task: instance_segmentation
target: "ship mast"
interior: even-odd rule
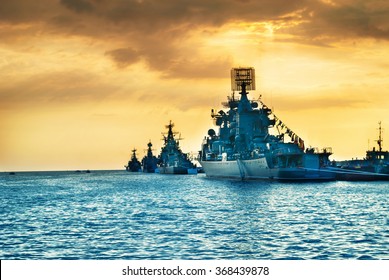
[[[233,92],[236,90],[240,90],[241,98],[238,107],[238,112],[252,111],[252,107],[250,102],[247,97],[248,91],[246,90],[255,90],[255,71],[253,67],[242,67],[238,68],[231,68],[231,88]]]
[[[382,137],[382,133],[381,120],[379,123],[379,136],[378,140],[376,140],[377,143],[379,147],[379,152],[382,152],[382,144],[383,140]]]
[[[137,150],[134,148],[132,151],[132,155],[131,159],[133,160],[137,160],[136,154]]]

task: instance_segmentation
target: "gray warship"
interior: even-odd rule
[[[333,171],[336,172],[336,180],[358,181],[389,180],[389,151],[383,150],[383,143],[381,121],[377,124],[379,125],[378,130],[379,131],[378,138],[375,142],[377,142],[378,148],[377,150],[374,146],[371,150],[367,150],[365,158],[361,159],[354,159],[342,161],[337,161],[333,163]]]
[[[146,145],[148,146],[147,153],[143,158],[142,161],[143,172],[148,173],[155,173],[155,171],[157,168],[158,158],[153,155],[152,148],[152,144],[150,140],[149,143]]]
[[[131,159],[129,160],[128,165],[125,166],[126,170],[132,172],[137,172],[141,171],[141,164],[137,158],[136,153],[137,150],[134,148],[132,151]]]
[[[161,148],[161,152],[158,158],[158,172],[161,174],[197,174],[197,169],[195,165],[190,161],[188,154],[182,152],[179,143],[180,137],[176,137],[177,133],[173,131],[174,124],[170,121],[166,127],[168,130],[167,134],[163,133],[163,137],[164,143],[163,147]]]
[[[329,157],[332,153],[332,148],[325,148],[321,150],[314,148],[305,149],[304,141],[274,114],[273,110],[266,106],[260,99],[251,102],[248,98],[249,90],[255,90],[255,70],[251,67],[246,68],[232,68],[231,75],[232,96],[228,96],[228,101],[222,103],[226,109],[215,112],[212,108],[211,115],[218,129],[218,133],[213,129],[208,129],[208,135],[204,138],[199,156],[199,161],[208,177],[213,177],[252,180],[311,181],[322,181],[335,180],[335,173],[327,168],[331,164]],[[240,99],[236,98],[235,91],[240,91]],[[271,134],[270,128],[279,132]]]

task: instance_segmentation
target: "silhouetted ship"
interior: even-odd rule
[[[137,150],[135,149],[132,150],[132,155],[130,161],[129,160],[128,165],[125,166],[126,170],[132,172],[137,172],[141,171],[141,164],[137,158],[136,153]]]
[[[204,139],[200,153],[199,160],[207,176],[213,177],[247,179],[294,180],[300,181],[309,180],[334,180],[336,175],[327,168],[330,164],[329,157],[332,153],[331,148],[326,148],[320,151],[313,148],[305,150],[304,141],[288,127],[258,98],[258,102],[249,100],[247,90],[255,90],[255,75],[254,68],[232,68],[231,73],[233,95],[229,97],[227,102],[221,103],[227,108],[226,112],[222,110],[216,113],[213,109],[211,115],[218,127],[218,134],[212,129],[208,129],[208,135]],[[278,135],[273,135],[269,132],[272,127],[278,129]],[[240,99],[235,98],[234,90],[240,90]],[[290,138],[289,142],[285,142],[285,137]]]
[[[155,173],[155,171],[157,168],[158,158],[153,155],[152,150],[152,145],[151,141],[146,145],[148,145],[147,154],[142,160],[143,172],[150,173]]]
[[[389,151],[383,151],[382,147],[383,145],[381,122],[379,122],[379,136],[377,141],[378,147],[378,151],[374,146],[372,150],[366,150],[366,157],[363,159],[356,159],[341,161],[337,161],[333,170],[337,174],[336,177],[339,180],[389,180]]]
[[[175,137],[177,133],[173,132],[174,124],[170,121],[166,127],[168,130],[167,134],[163,134],[164,145],[161,149],[161,152],[158,159],[158,169],[159,173],[164,174],[197,174],[197,169],[195,165],[191,162],[187,154],[182,152],[179,143],[180,138]]]

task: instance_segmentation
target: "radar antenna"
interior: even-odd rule
[[[232,68],[231,71],[231,88],[234,92],[236,90],[239,91],[246,92],[246,90],[255,90],[255,69],[252,67],[241,67],[237,68]]]

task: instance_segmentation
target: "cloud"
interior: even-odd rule
[[[199,78],[209,60],[209,68],[219,65],[224,65],[228,64],[218,57],[213,59],[207,57],[202,64],[201,70],[197,71],[200,65],[188,57],[200,56],[196,44],[191,45],[195,30],[203,30],[221,27],[228,22],[241,20],[250,21],[255,21],[282,16],[297,9],[304,1],[293,0],[286,3],[280,0],[250,1],[219,0],[213,1],[200,0],[194,1],[168,0],[164,1],[150,0],[117,1],[99,0],[62,0],[58,2],[44,0],[37,3],[26,0],[11,0],[2,4],[0,12],[0,22],[24,25],[24,30],[18,29],[18,34],[3,34],[8,36],[8,43],[18,42],[9,37],[15,36],[22,37],[25,30],[25,39],[31,38],[35,33],[44,36],[79,36],[105,42],[108,47],[102,55],[108,55],[121,68],[132,65],[142,59],[151,69],[162,72],[165,77],[176,77],[183,73],[182,77],[187,77],[192,73]]]
[[[164,78],[185,78],[189,79],[220,78],[226,78],[226,72],[233,66],[232,58],[224,58],[216,59],[205,61],[199,59],[195,59],[188,57],[190,58],[183,58],[170,65],[165,73]]]
[[[389,3],[379,0],[374,0],[360,1],[357,0],[353,1],[338,1],[334,2],[328,1],[314,1],[303,10],[301,14],[302,23],[298,25],[282,31],[296,36],[294,40],[307,43],[312,43],[318,45],[327,46],[333,43],[346,39],[356,40],[362,38],[370,38],[384,40],[389,40]]]
[[[229,22],[239,21],[252,23],[272,20],[295,21],[299,19],[306,23],[297,26],[301,35],[316,37],[326,34],[340,37],[355,36],[364,36],[388,39],[389,18],[387,16],[389,9],[388,1],[378,0],[355,1],[346,0],[333,2],[325,1],[293,0],[289,1],[279,0],[246,1],[230,0],[217,0],[211,1],[203,0],[193,1],[171,0],[130,0],[126,1],[114,0],[62,0],[58,3],[48,0],[41,0],[37,2],[27,0],[2,1],[0,8],[0,21],[21,22],[25,23],[38,22],[44,22],[49,26],[54,22],[49,19],[59,19],[71,29],[70,21],[64,18],[71,19],[76,23],[82,22],[85,29],[73,30],[75,32],[87,36],[92,26],[104,36],[105,31],[123,35],[133,34],[142,35],[148,37],[153,34],[165,33],[172,30],[179,31],[175,34],[179,36],[191,31],[190,28],[220,27]],[[99,37],[98,33],[92,32],[88,35]],[[129,42],[133,38],[127,38]]]
[[[137,51],[131,48],[122,48],[113,50],[105,52],[107,53],[105,54],[111,57],[112,57],[119,67],[125,67],[129,65],[133,64],[139,61],[141,57],[141,54]]]
[[[29,76],[17,82],[10,81],[10,82],[5,81],[1,84],[0,89],[1,110],[7,110],[7,108],[13,108],[19,104],[23,104],[23,106],[35,107],[53,105],[55,104],[60,105],[73,104],[99,101],[116,92],[117,88],[113,85],[109,85],[103,82],[95,82],[100,80],[99,77],[92,73],[78,71],[77,73],[70,71],[61,71],[63,72],[42,73]]]
[[[86,12],[90,12],[94,10],[93,4],[86,0],[62,0],[59,2],[65,6],[70,9],[78,13]]]
[[[232,63],[231,57],[218,57],[204,56],[199,50],[204,42],[203,38],[212,38],[212,33],[216,34],[223,31],[223,27],[235,22],[244,22],[247,28],[261,22],[271,22],[274,26],[275,41],[284,42],[296,42],[328,47],[341,40],[362,38],[389,39],[389,4],[385,1],[377,0],[355,1],[347,0],[333,2],[329,0],[316,1],[302,0],[264,0],[260,1],[218,0],[211,1],[205,0],[192,1],[172,0],[161,1],[157,0],[63,0],[59,1],[43,0],[37,2],[26,0],[3,1],[0,7],[0,40],[9,44],[20,44],[24,35],[23,43],[28,45],[28,39],[38,36],[55,36],[72,37],[77,36],[104,43],[106,49],[100,55],[111,58],[121,69],[142,61],[151,69],[161,72],[163,77],[210,77],[211,72],[206,73],[206,69],[218,69]],[[259,35],[263,30],[257,29],[258,39],[263,38]],[[10,33],[10,24],[14,24]]]

